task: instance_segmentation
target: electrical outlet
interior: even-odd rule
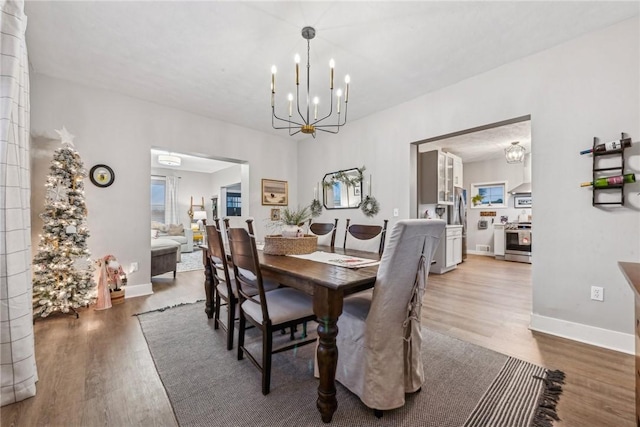
[[[604,301],[604,287],[592,286],[591,289],[591,300],[600,301]]]
[[[393,211],[393,215],[394,217],[398,217],[399,215],[399,210],[398,208],[394,208]]]
[[[130,268],[130,272],[134,272],[138,271],[138,262],[132,262]]]

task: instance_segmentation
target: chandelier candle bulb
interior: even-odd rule
[[[345,85],[346,83],[345,92],[345,103],[349,102],[348,101],[349,89],[350,77],[351,76],[347,75],[345,77]]]
[[[599,178],[592,182],[585,182],[581,184],[581,187],[585,187],[592,186],[596,188],[605,188],[611,186],[621,185],[636,182],[635,174],[632,173],[628,174],[603,178]]]
[[[318,105],[319,101],[318,97],[314,97],[313,101],[314,105],[314,120],[317,120],[318,109]]]
[[[333,90],[334,86],[334,73],[335,63],[334,59],[330,59],[329,65],[330,67],[330,89]]]
[[[292,107],[293,95],[291,93],[288,95],[289,107],[289,117],[293,116],[292,115]]]
[[[631,138],[626,138],[624,139],[611,141],[606,143],[599,144],[592,148],[585,150],[580,151],[581,155],[587,154],[595,152],[596,153],[602,153],[612,151],[620,150],[624,148],[627,148],[631,146]]]
[[[340,111],[340,105],[341,101],[342,91],[341,89],[338,89],[336,93],[337,99],[337,112],[339,115]]]
[[[273,94],[275,94],[275,75],[277,71],[277,69],[275,65],[273,65],[271,69],[272,77],[271,85],[272,93]]]
[[[294,58],[295,64],[296,86],[297,85],[299,85],[299,68],[300,58],[299,54],[296,54]]]

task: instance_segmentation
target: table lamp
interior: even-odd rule
[[[206,211],[195,211],[193,214],[193,219],[197,221],[198,229],[201,230],[203,229],[203,225],[204,225],[207,218]]]

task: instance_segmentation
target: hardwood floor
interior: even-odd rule
[[[156,371],[137,319],[133,314],[182,303],[190,303],[204,298],[203,271],[179,273],[175,282],[169,278],[154,278],[154,295],[126,300],[123,304],[104,311],[82,310],[79,320],[67,315],[35,321],[36,356],[39,376],[36,397],[1,408],[1,426],[36,426],[177,426],[166,394]],[[528,331],[531,302],[530,265],[495,260],[487,257],[470,256],[458,269],[443,275],[430,275],[422,313],[423,325],[451,336],[566,373],[567,377],[559,407],[560,422],[555,426],[634,427],[634,357],[567,340]],[[202,320],[206,321],[203,302]]]
[[[557,410],[561,420],[555,426],[635,427],[635,395],[634,356],[600,348],[545,334],[533,332],[528,329],[531,310],[531,265],[496,260],[489,257],[471,255],[457,269],[443,275],[430,274],[425,295],[422,316],[423,326],[472,343],[552,369],[560,369],[566,373],[566,384]]]

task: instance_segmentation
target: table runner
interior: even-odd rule
[[[380,261],[364,258],[320,251],[316,251],[312,253],[301,255],[287,255],[294,257],[343,267],[352,268],[358,268],[378,265]]]

